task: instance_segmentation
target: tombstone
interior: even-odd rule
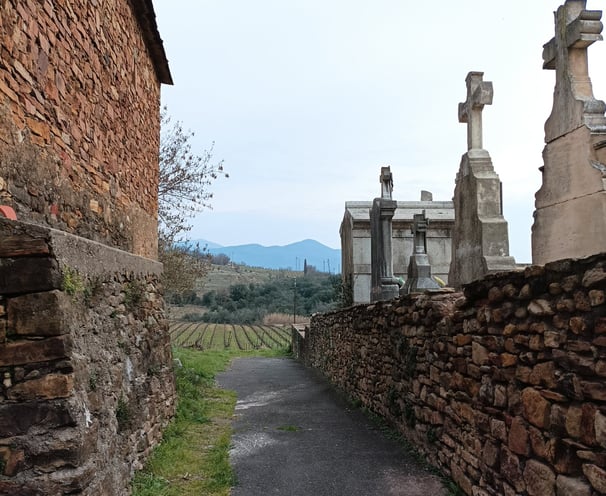
[[[515,269],[515,260],[509,256],[508,229],[507,223],[502,214],[501,183],[494,169],[489,153],[483,148],[482,137],[482,113],[484,106],[492,104],[493,94],[492,82],[483,81],[483,72],[470,72],[466,77],[467,93],[467,100],[459,105],[459,121],[467,124],[468,151],[463,155],[456,181],[454,197],[455,221],[452,237],[452,254],[449,275],[449,285],[457,287],[478,279],[491,272]]]
[[[606,104],[594,97],[588,67],[588,47],[596,41],[602,40],[601,11],[585,11],[586,0],[568,0],[555,13],[555,37],[545,45],[543,51],[544,69],[555,70],[556,78],[552,112],[545,125],[545,147],[543,151],[542,184],[535,196],[535,209],[532,233],[532,251],[533,263],[540,264],[566,258],[580,258],[603,252],[606,248],[606,155]]]
[[[374,200],[370,213],[371,235],[371,302],[393,299],[399,296],[399,280],[393,276],[392,247],[392,221],[397,205],[396,201],[392,199],[393,179],[390,167],[382,167],[380,176],[381,188],[381,197]]]
[[[408,269],[408,276],[403,289],[403,294],[408,294],[418,292],[422,292],[431,289],[439,289],[440,285],[435,281],[431,275],[431,267],[427,251],[427,241],[426,237],[429,224],[425,210],[420,214],[415,214],[412,232],[414,238],[413,253],[410,257]]]

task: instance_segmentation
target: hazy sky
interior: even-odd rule
[[[394,199],[419,200],[421,188],[432,191],[436,200],[451,200],[461,155],[466,152],[466,125],[458,122],[458,103],[466,99],[465,77],[469,71],[484,71],[484,79],[494,83],[494,101],[484,109],[484,144],[503,183],[505,216],[509,223],[510,250],[519,263],[530,261],[530,231],[544,143],[543,125],[551,110],[555,72],[542,70],[542,46],[554,35],[553,12],[564,0],[459,0],[435,0],[431,2],[395,0],[153,0],[175,85],[163,87],[162,97],[171,115],[196,133],[194,145],[201,152],[215,141],[215,158],[224,160],[230,178],[215,182],[213,208],[197,216],[190,236],[227,245],[253,243],[282,245],[310,237],[337,249],[340,245],[339,230],[346,200],[371,200],[380,194],[379,167],[390,164],[394,178]],[[596,98],[606,99],[606,43],[600,42],[590,47],[590,69]],[[601,1],[588,0],[588,9],[600,9]]]

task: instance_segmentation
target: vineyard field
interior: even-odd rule
[[[290,326],[274,325],[254,325],[220,324],[197,322],[171,321],[170,326],[171,341],[174,346],[204,350],[236,350],[247,351],[265,349],[281,349],[286,348],[290,345],[291,337],[291,331]]]

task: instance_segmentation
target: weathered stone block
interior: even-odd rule
[[[474,341],[472,344],[472,360],[474,364],[479,365],[486,365],[489,361],[489,355],[488,351],[485,347],[478,343]]]
[[[46,429],[49,429],[76,425],[76,421],[65,402],[27,402],[15,404],[0,404],[0,437],[8,437],[22,435],[27,433],[29,429],[35,426],[40,426]]]
[[[589,293],[589,297],[591,306],[594,307],[604,304],[606,300],[605,296],[605,292],[602,290],[591,290]]]
[[[529,452],[529,443],[528,445],[529,436],[524,422],[520,417],[515,417],[512,421],[511,425],[509,429],[508,444],[509,449],[514,453],[521,455],[528,456]]]
[[[41,292],[61,288],[61,276],[57,263],[53,258],[45,257],[37,257],[35,258],[0,259],[0,294],[20,294],[34,292]]]
[[[582,285],[587,288],[591,288],[599,285],[606,282],[606,273],[602,267],[594,268],[587,271],[584,273],[582,281]]]
[[[526,485],[526,489],[529,495],[534,496],[547,496],[555,494],[555,486],[556,478],[554,472],[546,465],[532,459],[527,461],[524,471],[524,478]]]
[[[554,312],[549,301],[542,299],[532,301],[528,306],[527,309],[530,314],[536,316],[550,316],[554,314]]]
[[[513,485],[518,493],[520,493],[525,490],[526,486],[520,463],[519,458],[505,447],[501,452],[500,465],[501,474],[505,477],[505,479]]]
[[[603,494],[606,493],[606,472],[604,469],[592,464],[583,464],[582,468],[585,475],[595,490]]]
[[[23,483],[19,482],[9,481],[4,481],[0,480],[0,494],[10,495],[29,496],[44,496],[44,494],[38,490],[24,487]]]
[[[532,424],[540,428],[549,428],[550,411],[551,405],[538,391],[532,388],[527,388],[522,391],[522,396],[521,396],[524,414],[524,417]]]
[[[9,299],[8,304],[8,322],[10,334],[25,336],[53,336],[63,334],[68,331],[65,320],[68,306],[67,296],[61,291],[55,290],[50,292],[34,293]]]
[[[584,479],[568,477],[564,475],[558,475],[556,482],[556,496],[591,496],[591,487]]]
[[[0,346],[0,366],[10,366],[35,363],[68,358],[71,347],[71,339],[65,336],[59,337],[53,337],[42,340],[30,341],[22,341],[7,343]]]
[[[557,380],[555,374],[555,365],[552,361],[540,363],[534,366],[531,373],[529,377],[529,382],[534,385],[541,385],[550,388],[554,388],[557,384]]]
[[[73,390],[74,383],[74,379],[73,375],[53,374],[49,374],[40,378],[20,383],[7,390],[7,395],[9,399],[19,401],[29,401],[39,399],[51,399],[66,398],[70,396]]]
[[[7,236],[0,236],[0,258],[11,258],[28,256],[49,255],[50,252],[47,240],[27,235],[9,235]]]

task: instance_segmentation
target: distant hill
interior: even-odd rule
[[[339,273],[341,269],[341,250],[330,248],[314,240],[309,239],[283,246],[264,246],[257,244],[252,244],[221,247],[213,243],[203,240],[190,241],[190,245],[199,242],[200,247],[207,246],[210,253],[227,255],[234,263],[245,264],[252,267],[261,267],[271,269],[286,269],[303,271],[304,261],[307,260],[307,264],[315,267],[318,271],[323,272]]]

